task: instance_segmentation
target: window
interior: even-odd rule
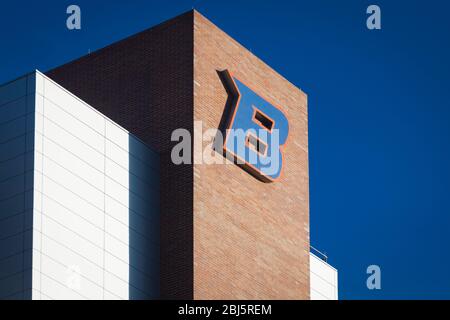
[[[269,131],[270,132],[272,131],[274,123],[275,122],[263,113],[254,107],[254,111],[253,120],[255,122],[263,128]]]
[[[263,156],[266,156],[267,150],[267,144],[262,141],[255,136],[253,134],[249,133],[246,138],[246,145],[251,149],[252,149],[257,152]]]

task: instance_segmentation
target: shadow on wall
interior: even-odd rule
[[[0,299],[31,299],[32,271],[32,228],[33,206],[34,116],[34,94],[27,95],[27,77],[24,77],[0,87]]]
[[[160,193],[159,155],[141,142],[132,136],[129,136],[129,247],[129,299],[133,300],[156,299],[160,298]]]

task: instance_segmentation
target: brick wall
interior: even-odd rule
[[[47,75],[140,138],[161,154],[161,297],[172,299],[245,298],[277,299],[286,298],[309,299],[309,228],[307,120],[306,95],[286,80],[198,13],[190,12],[48,72]],[[170,160],[170,133],[177,128],[185,128],[193,133],[193,120],[203,120],[205,128],[217,128],[228,97],[216,71],[227,69],[259,91],[261,95],[275,101],[287,113],[290,123],[290,138],[284,150],[284,175],[278,182],[265,184],[235,165],[194,165],[174,166]]]
[[[194,165],[194,299],[309,299],[309,214],[308,167],[307,99],[305,94],[282,77],[196,11],[194,15],[194,119],[203,121],[204,128],[218,128],[227,100],[227,93],[216,71],[227,69],[254,88],[262,96],[276,103],[288,116],[290,127],[289,139],[284,149],[284,171],[281,179],[273,183],[262,183],[236,165]]]

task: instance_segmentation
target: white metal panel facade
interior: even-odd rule
[[[0,229],[11,230],[12,234],[2,232],[0,238],[0,272],[4,273],[5,283],[0,283],[0,298],[69,299],[153,299],[159,297],[159,156],[149,148],[122,128],[39,72],[36,72],[0,87],[0,203],[1,211]]]
[[[337,270],[321,259],[314,254],[310,253],[310,292],[311,300],[338,300],[338,274]]]

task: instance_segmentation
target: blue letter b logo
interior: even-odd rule
[[[284,113],[259,95],[249,87],[225,70],[223,77],[227,85],[229,93],[233,95],[234,100],[225,126],[226,130],[223,146],[224,153],[228,158],[232,158],[235,163],[241,166],[260,180],[267,182],[276,180],[281,174],[283,163],[282,147],[286,142],[289,131],[289,124],[287,118]]]

